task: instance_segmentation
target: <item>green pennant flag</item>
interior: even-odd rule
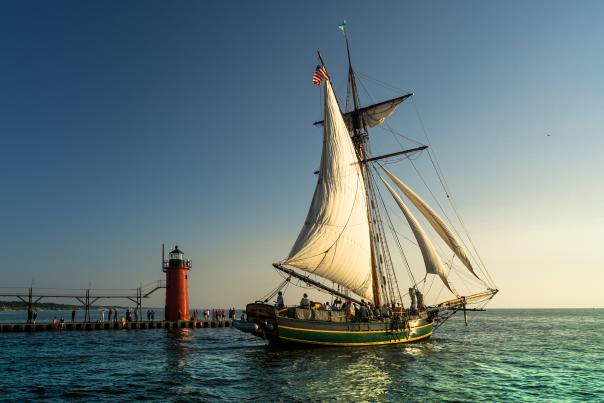
[[[337,27],[342,31],[343,34],[345,32],[346,20],[342,20],[344,21]]]

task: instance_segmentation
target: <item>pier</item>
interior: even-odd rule
[[[0,287],[0,298],[10,298],[17,299],[27,306],[27,323],[0,323],[0,332],[72,331],[109,330],[176,329],[219,328],[232,327],[235,319],[226,319],[224,313],[212,316],[209,320],[207,314],[204,319],[199,319],[196,312],[190,316],[188,297],[188,272],[192,266],[191,262],[177,246],[169,253],[169,260],[165,259],[164,245],[162,243],[162,270],[166,275],[166,279],[152,282],[133,289],[106,289],[38,288],[34,290],[33,285],[26,289],[22,287]],[[75,306],[72,311],[71,322],[65,322],[62,316],[60,322],[55,319],[51,322],[36,322],[37,314],[34,310],[43,299],[76,300],[84,310],[84,321],[75,322]],[[155,315],[150,315],[147,310],[147,321],[140,320],[143,316],[143,301],[160,289],[166,289],[164,320],[155,321]],[[122,316],[117,320],[118,310],[124,307],[115,307],[115,320],[111,320],[111,308],[106,322],[103,305],[97,306],[92,305],[101,299],[116,300],[126,300],[135,304],[135,309],[126,308],[126,317]],[[102,315],[99,320],[93,320],[92,310],[102,308]],[[229,318],[234,318],[234,314],[229,314]]]
[[[58,323],[54,324],[50,323],[0,323],[0,332],[27,332],[50,331],[69,331],[76,330],[80,331],[103,330],[131,330],[154,329],[216,328],[233,327],[233,320],[227,319],[223,320],[189,320],[167,321],[150,321],[128,322],[124,323],[116,322],[71,322],[62,324]]]

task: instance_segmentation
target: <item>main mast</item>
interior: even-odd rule
[[[366,163],[362,163],[361,168],[367,194],[367,214],[369,223],[371,255],[371,267],[373,291],[373,302],[375,306],[382,307],[382,297],[381,288],[383,275],[381,275],[377,258],[375,244],[376,240],[372,210],[377,207],[368,170]],[[367,143],[368,135],[367,130],[359,112],[360,108],[357,89],[355,73],[352,67],[348,39],[346,35],[346,43],[348,62],[348,80],[353,101],[352,122],[352,139],[357,155],[359,162],[367,160]]]

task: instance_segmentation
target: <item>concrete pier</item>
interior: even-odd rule
[[[233,327],[233,320],[180,320],[178,321],[150,321],[126,322],[122,327],[121,323],[98,322],[90,323],[84,322],[64,323],[62,329],[60,324],[38,323],[34,324],[20,323],[16,324],[4,323],[0,323],[0,332],[25,332],[48,331],[66,331],[77,330],[81,331],[100,330],[139,329],[168,329],[191,328],[212,328]]]

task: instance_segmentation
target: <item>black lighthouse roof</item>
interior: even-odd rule
[[[178,253],[183,254],[185,253],[181,251],[178,247],[178,245],[175,245],[174,250],[173,250],[169,253],[173,254],[177,254]]]

